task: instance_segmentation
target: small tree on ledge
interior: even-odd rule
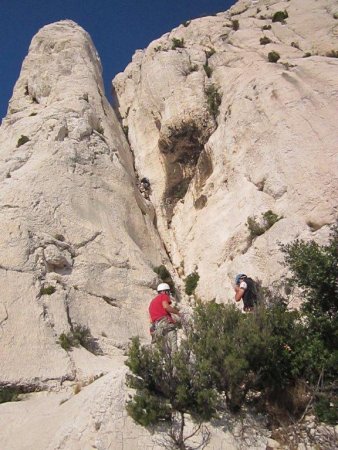
[[[169,350],[164,341],[150,347],[141,345],[138,338],[133,338],[128,353],[126,364],[132,373],[127,376],[127,385],[137,391],[127,404],[128,414],[138,423],[145,427],[163,424],[167,424],[166,436],[161,444],[165,447],[183,450],[190,449],[204,448],[208,444],[210,432],[202,423],[208,421],[214,416],[216,411],[217,395],[215,390],[207,386],[197,368],[192,355],[189,340],[182,341],[179,351],[173,354]],[[187,432],[186,428],[188,415],[194,424],[193,428]],[[193,440],[192,445],[187,442]]]

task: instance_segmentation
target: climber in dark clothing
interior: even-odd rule
[[[235,276],[235,301],[238,302],[243,299],[243,306],[244,304],[243,311],[246,312],[252,312],[257,302],[257,291],[255,283],[251,278],[246,276],[246,275],[242,273]]]

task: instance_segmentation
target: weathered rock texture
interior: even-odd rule
[[[0,245],[1,323],[0,383],[42,384],[52,380],[77,378],[78,365],[75,357],[65,352],[56,342],[59,335],[77,325],[88,326],[94,338],[97,351],[102,347],[119,348],[125,346],[131,335],[147,336],[147,305],[157,281],[152,267],[161,263],[165,254],[153,225],[154,213],[152,206],[142,197],[137,188],[130,149],[116,117],[104,96],[99,58],[88,34],[71,21],[63,21],[43,28],[34,38],[10,103],[8,114],[1,127],[0,142],[0,172],[1,176],[0,225],[2,236]],[[99,356],[96,371],[102,370]],[[51,287],[55,292],[50,295],[45,290]]]
[[[338,140],[336,121],[338,89],[338,60],[324,55],[337,49],[338,21],[333,17],[338,11],[333,0],[293,0],[289,2],[261,1],[240,1],[228,12],[186,23],[151,44],[146,50],[137,52],[128,68],[113,81],[119,109],[132,151],[116,116],[104,96],[100,62],[89,36],[73,22],[64,21],[44,27],[34,38],[0,131],[0,288],[0,385],[20,386],[24,391],[45,390],[28,396],[23,402],[0,404],[0,447],[7,450],[86,449],[115,450],[157,449],[156,438],[132,422],[125,413],[123,350],[132,335],[147,337],[147,307],[157,281],[152,268],[164,262],[170,267],[165,247],[181,277],[197,268],[201,277],[197,294],[207,299],[229,300],[231,280],[236,271],[245,271],[269,284],[283,273],[277,241],[287,242],[298,236],[325,240],[335,217],[337,180],[335,154]],[[89,350],[78,348],[66,353],[57,341],[60,334],[74,329],[77,325],[88,326],[92,335]],[[283,217],[264,234],[249,243],[246,218],[271,210]],[[209,450],[240,448],[240,444],[224,431],[227,424],[221,422],[214,430]],[[287,9],[289,16],[285,24],[270,21],[274,11]],[[259,434],[257,443],[250,443],[250,448],[265,448],[264,432]],[[281,54],[279,63],[269,63],[267,55],[273,50]],[[272,43],[259,44],[265,34]]]
[[[325,239],[337,213],[337,162],[336,157],[338,138],[336,115],[338,104],[338,59],[326,55],[338,50],[338,23],[336,18],[337,3],[332,0],[293,0],[289,1],[240,1],[227,12],[185,23],[151,44],[146,50],[137,52],[124,72],[116,76],[113,83],[124,125],[128,127],[128,137],[135,156],[136,166],[140,174],[149,178],[152,189],[151,200],[156,209],[159,229],[178,271],[184,267],[186,276],[197,268],[201,278],[196,291],[203,299],[233,300],[232,283],[235,273],[246,272],[268,284],[280,279],[284,269],[280,264],[281,257],[278,242],[287,242],[297,237]],[[254,215],[259,220],[268,209],[283,217],[264,234],[250,242],[247,218]],[[286,10],[289,15],[284,23],[272,22],[273,13]],[[268,54],[274,50],[281,56],[277,64],[268,62]],[[265,45],[259,41],[264,37],[268,38]]]

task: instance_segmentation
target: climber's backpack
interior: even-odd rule
[[[245,277],[243,280],[247,285],[247,289],[245,289],[243,297],[244,310],[248,308],[253,308],[257,303],[257,287],[255,282],[249,277]]]

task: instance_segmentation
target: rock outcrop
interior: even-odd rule
[[[136,53],[124,73],[117,75],[113,83],[119,110],[116,115],[105,98],[98,55],[88,34],[72,21],[63,21],[44,27],[33,39],[0,131],[0,227],[2,234],[0,245],[0,386],[15,386],[25,393],[23,401],[0,404],[0,447],[7,450],[84,449],[116,450],[159,449],[158,438],[131,421],[124,408],[128,393],[125,387],[124,349],[133,334],[148,340],[147,306],[158,280],[153,268],[161,264],[175,267],[177,281],[197,269],[201,278],[196,292],[201,298],[225,301],[233,297],[231,282],[235,273],[245,271],[269,285],[284,274],[278,244],[299,237],[325,241],[336,215],[337,170],[335,156],[338,139],[336,123],[338,100],[338,62],[337,58],[338,10],[333,0],[252,1],[241,0],[227,12],[187,22]],[[79,326],[91,330],[86,346],[67,351],[59,345],[60,334],[74,331]],[[213,430],[209,449],[216,450],[241,448],[221,422]],[[255,216],[258,223],[269,209],[276,214],[276,222],[260,236],[249,236],[247,218]],[[265,449],[268,434],[255,419],[249,425],[250,448]],[[289,16],[282,22],[272,22],[273,13],[286,10]],[[274,50],[281,56],[277,63],[268,62],[268,54]],[[258,431],[254,437],[253,422]]]
[[[113,84],[139,173],[148,178],[152,188],[151,200],[156,209],[159,229],[178,272],[184,267],[186,276],[197,269],[201,278],[196,293],[203,298],[227,301],[233,296],[231,284],[236,273],[245,271],[268,285],[281,278],[284,272],[278,243],[300,238],[325,239],[337,213],[336,153],[338,138],[335,115],[338,104],[338,68],[337,47],[338,24],[335,18],[336,4],[333,0],[240,1],[227,12],[187,22],[153,42],[146,50],[137,52],[124,72],[115,77]],[[251,236],[246,223],[248,218],[256,216],[257,224],[262,220],[262,214],[271,210],[280,219],[260,237]],[[286,11],[288,17],[281,22],[271,20],[277,11]],[[269,62],[270,52],[277,52],[280,57],[277,63]]]
[[[17,83],[0,134],[0,166],[1,180],[0,219],[2,234],[0,249],[0,266],[1,300],[0,318],[1,330],[0,363],[1,383],[14,383],[32,387],[55,380],[76,379],[78,364],[72,354],[66,353],[56,341],[61,333],[66,333],[78,325],[89,327],[97,348],[110,347],[113,352],[124,347],[132,334],[147,335],[147,304],[156,284],[156,276],[152,269],[166,257],[153,223],[154,213],[152,205],[140,195],[135,179],[132,156],[123,132],[113,111],[104,96],[99,58],[88,34],[71,21],[63,21],[43,28],[34,38]],[[96,372],[107,366],[106,357],[98,357]]]

